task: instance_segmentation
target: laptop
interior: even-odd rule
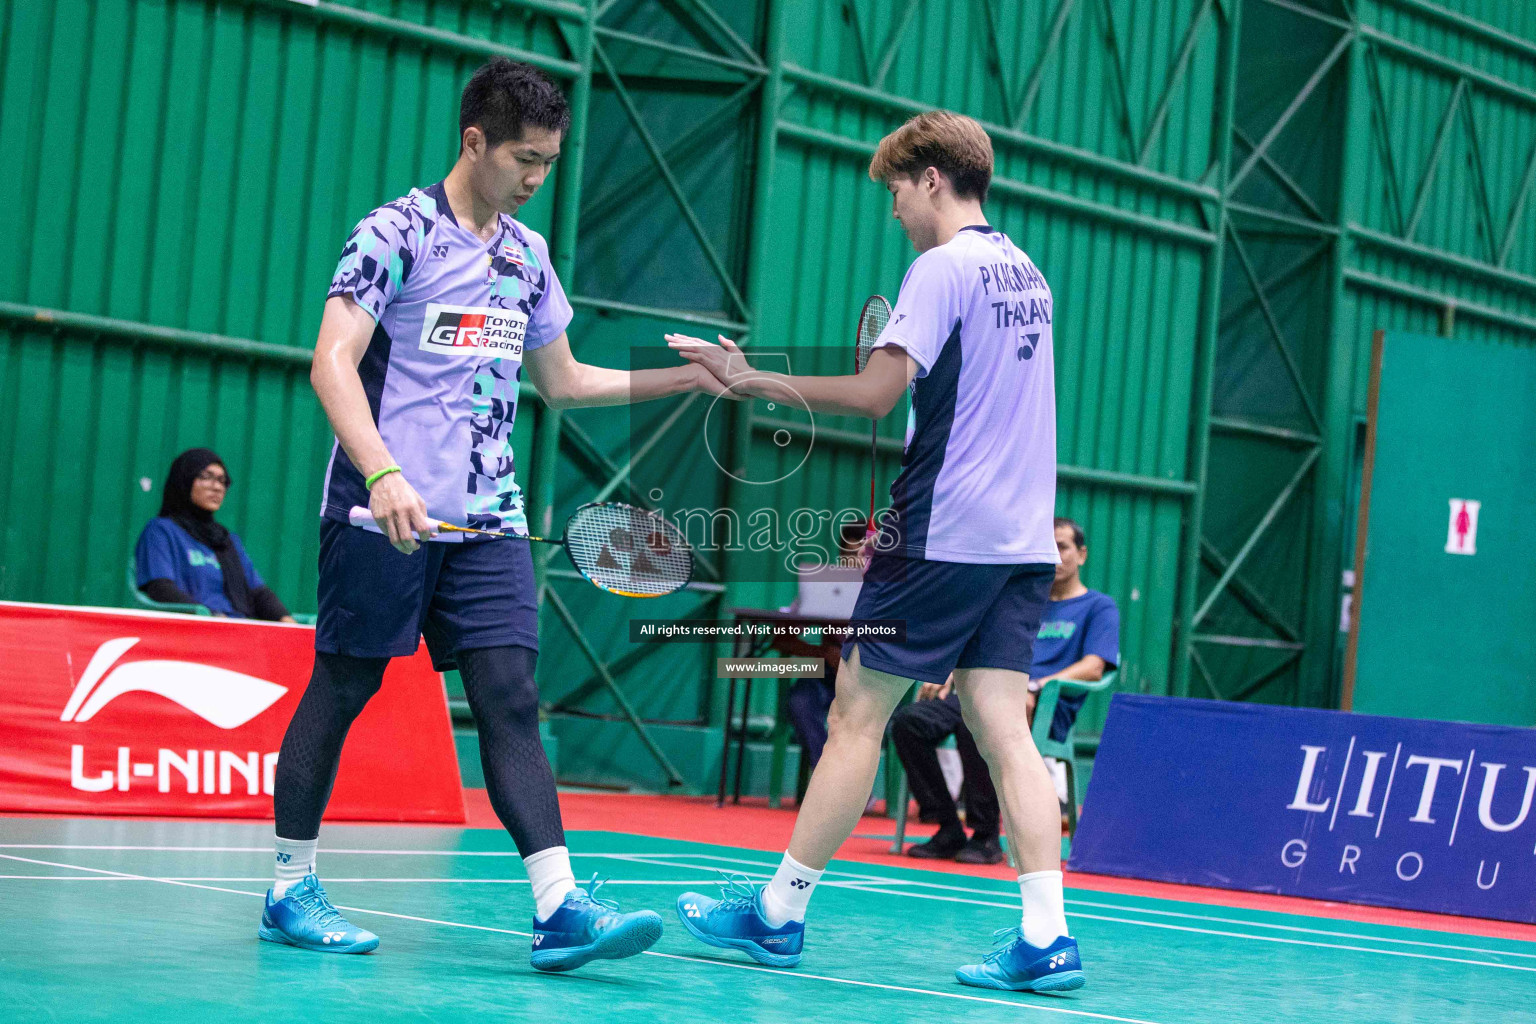
[[[834,565],[798,566],[798,594],[793,609],[798,615],[833,620],[846,620],[851,618],[862,583],[863,573],[856,567],[845,567]]]

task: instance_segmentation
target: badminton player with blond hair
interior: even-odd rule
[[[904,454],[853,619],[905,621],[905,636],[894,640],[853,639],[844,645],[826,744],[801,807],[788,849],[771,881],[760,888],[732,881],[720,900],[692,892],[679,897],[676,910],[689,933],[709,945],[741,950],[763,965],[793,967],[801,961],[807,905],[829,861],[858,822],[877,769],[884,727],[913,682],[942,683],[952,672],[965,719],[990,767],[1020,874],[1022,918],[981,962],[957,969],[960,982],[981,987],[1045,992],[1075,989],[1084,983],[1076,942],[1069,935],[1063,907],[1058,806],[1054,786],[1028,731],[1028,669],[1058,559],[1053,533],[1056,469],[1051,290],[1033,262],[981,212],[994,168],[990,140],[976,120],[937,110],[917,116],[881,141],[868,173],[891,192],[894,216],[918,252],[863,372],[847,376],[792,376],[750,371],[735,343],[670,335],[670,346],[740,392],[771,401],[797,401],[818,412],[883,418],[910,385],[913,409]]]

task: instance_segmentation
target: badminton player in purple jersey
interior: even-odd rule
[[[1028,671],[1058,558],[1053,531],[1056,464],[1051,291],[1031,260],[981,212],[994,167],[990,139],[974,119],[941,111],[921,114],[881,141],[868,173],[893,196],[893,213],[920,254],[908,271],[887,324],[862,374],[834,377],[786,376],[747,369],[741,351],[727,338],[716,344],[674,334],[667,340],[682,356],[748,395],[835,414],[884,417],[910,383],[913,402],[902,463],[853,615],[854,620],[905,620],[905,640],[845,642],[824,752],[810,782],[787,852],[772,880],[759,889],[734,881],[720,900],[689,892],[678,899],[678,914],[691,934],[710,945],[740,949],[761,963],[789,968],[800,961],[807,904],[829,860],[856,825],[873,782],[886,723],[913,681],[941,684],[952,671],[964,715],[995,780],[1020,873],[1023,919],[982,962],[956,971],[960,982],[984,987],[1038,991],[1066,991],[1084,984],[1075,941],[1069,937],[1063,907],[1058,806],[1051,779],[1029,736]]]
[[[542,237],[513,218],[549,175],[571,121],[566,100],[550,81],[530,67],[497,58],[477,71],[461,94],[458,160],[444,180],[389,203],[366,215],[347,240],[330,287],[313,360],[312,382],[337,436],[323,488],[315,669],[283,741],[275,776],[276,876],[258,929],[261,938],[319,951],[368,952],[379,938],[347,922],[329,901],[314,872],[318,832],[349,726],[379,687],[390,657],[412,655],[424,635],[437,668],[458,667],[475,717],[490,800],[522,856],[535,896],[533,967],[567,971],[594,959],[632,957],[659,938],[662,920],[652,911],[625,914],[574,883],[551,769],[539,740],[534,672],[538,640],[532,560],[527,542],[480,542],[445,533],[422,545],[431,521],[526,534],[522,495],[514,475],[512,433],[523,376],[554,408],[623,404],[695,391],[722,392],[715,378],[699,366],[627,372],[586,365],[574,359],[565,331],[573,315]],[[382,533],[348,525],[352,506],[367,505]]]

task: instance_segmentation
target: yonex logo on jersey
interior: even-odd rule
[[[1040,332],[1030,332],[1025,335],[1026,339],[1026,343],[1022,345],[1017,349],[1016,356],[1019,361],[1027,360],[1031,358],[1038,344],[1040,336]]]
[[[421,350],[455,356],[472,355],[520,359],[523,352],[528,316],[519,310],[482,307],[459,307],[429,303],[427,308],[419,344]]]
[[[449,252],[449,246],[446,244],[439,244],[431,247],[431,257],[438,258],[446,257]]]

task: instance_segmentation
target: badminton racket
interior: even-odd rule
[[[580,506],[567,521],[561,538],[549,538],[466,527],[430,520],[432,532],[465,534],[561,545],[577,572],[598,588],[621,596],[645,598],[664,596],[684,587],[693,577],[694,560],[691,548],[676,526],[657,513],[618,502],[594,502]],[[382,533],[368,508],[355,505],[348,514],[351,525]]]

